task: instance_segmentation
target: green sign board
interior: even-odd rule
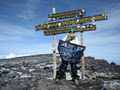
[[[49,14],[48,16],[49,20],[52,20],[50,21],[56,20],[68,18],[81,16],[85,16],[85,10],[84,9],[80,9],[78,10],[70,11],[58,13],[53,14]]]
[[[77,26],[71,27],[73,26],[69,27],[65,27],[52,29],[46,30],[44,30],[44,35],[53,35],[58,34],[69,33],[70,32],[70,28],[75,28],[75,32],[88,31],[96,30],[96,25],[90,24],[86,25],[80,26],[79,27]]]
[[[103,14],[101,14],[92,16],[86,17],[75,19],[63,21],[58,22],[54,22],[46,24],[42,24],[35,26],[36,30],[43,30],[50,29],[63,26],[72,25],[83,23],[90,22],[92,22],[94,18],[94,21],[105,20],[107,19],[107,14],[105,13]]]

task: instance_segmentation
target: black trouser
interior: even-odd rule
[[[68,63],[67,61],[63,60],[62,59],[62,64],[60,66],[59,70],[57,72],[56,78],[59,79],[61,79],[66,70]],[[71,69],[73,81],[75,79],[79,79],[79,76],[77,74],[77,68],[76,63],[70,62]]]

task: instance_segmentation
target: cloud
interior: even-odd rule
[[[102,36],[96,35],[92,36],[90,35],[91,36],[86,36],[85,41],[87,44],[94,44],[98,45],[105,44],[109,44],[114,43],[112,44],[116,43],[120,44],[120,39],[119,41],[120,37],[120,34],[115,34],[117,35],[100,35]]]
[[[21,40],[27,37],[31,37],[35,35],[34,29],[33,31],[30,27],[30,29],[23,26],[15,25],[7,23],[3,22],[5,23],[0,22],[0,41],[13,40]]]
[[[29,56],[31,56],[31,54],[26,54],[22,55],[17,55],[17,57]]]
[[[0,56],[0,59],[3,59],[3,56]]]
[[[118,28],[120,28],[119,24],[120,26],[119,22],[120,16],[120,10],[119,12],[120,6],[119,8],[120,4],[116,4],[115,6],[110,9],[108,9],[106,13],[108,14],[108,20],[97,22],[96,21],[97,29],[98,29],[104,32],[103,30],[107,30],[107,32],[112,32],[113,30],[116,31],[115,29]]]
[[[114,8],[108,10],[108,12],[106,12],[108,15],[108,20],[104,20],[96,22],[95,21],[97,29],[96,31],[91,31],[85,32],[84,39],[85,42],[84,42],[87,48],[86,49],[85,53],[86,53],[85,55],[95,56],[97,58],[101,58],[106,59],[110,62],[114,60],[117,60],[114,62],[119,63],[120,63],[119,61],[116,61],[120,59],[119,52],[120,54],[119,48],[120,50],[120,39],[119,41],[120,37],[120,26],[119,22],[120,16],[120,11],[118,11],[120,8],[116,4],[116,7],[112,7]]]
[[[1,51],[1,56],[0,54],[1,58],[4,58],[12,56],[12,55],[16,57],[26,56],[38,54],[52,53],[52,42],[51,44],[52,41],[48,43],[42,43],[42,42],[35,44],[26,44],[26,43],[18,45],[9,45],[7,42],[7,45],[2,45],[2,48],[0,49]]]
[[[16,41],[21,40],[24,38],[20,36],[12,36],[0,35],[0,41],[11,41],[11,40],[13,41],[18,40]]]
[[[32,19],[36,16],[35,13],[36,6],[38,5],[39,1],[40,0],[26,0],[26,3],[22,6],[24,7],[20,7],[23,9],[20,9],[20,13],[17,14],[18,17],[25,21],[31,20]]]
[[[34,54],[27,54],[15,55],[17,54],[10,52],[12,53],[10,53],[7,55],[0,56],[0,59],[8,59],[17,57],[30,56]]]
[[[33,19],[34,15],[35,16],[33,11],[28,9],[29,10],[24,10],[20,12],[22,13],[18,15],[18,17],[26,21],[27,20]]]
[[[15,53],[10,53],[10,54],[4,57],[2,56],[0,56],[1,59],[8,59],[17,57],[30,56],[31,54],[18,55],[14,54]]]
[[[15,58],[17,56],[13,53],[10,53],[9,55],[4,58],[8,59],[11,58]]]
[[[92,32],[93,31],[85,33],[86,35],[85,34],[85,39],[88,44],[95,44],[100,45],[98,44],[102,45],[100,43],[106,44],[111,43],[120,44],[120,39],[119,41],[120,37],[120,30],[119,32],[120,26],[119,22],[120,16],[120,11],[119,11],[115,8],[119,7],[117,6],[112,9],[110,10],[112,11],[107,12],[108,14],[108,20],[103,20],[105,21],[101,20],[103,21],[94,22],[96,23],[97,30]],[[119,8],[120,10],[120,7]]]
[[[109,30],[113,29],[117,27],[120,28],[119,26],[120,12],[120,11],[116,10],[112,10],[114,11],[108,12],[108,20],[99,22],[97,22],[97,28],[103,30],[105,29],[111,31]]]

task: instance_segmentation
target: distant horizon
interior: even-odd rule
[[[47,55],[51,54],[52,55],[54,53],[43,53],[41,54],[37,54],[25,55],[21,56],[23,55],[19,56],[12,56],[8,58],[4,57],[5,58],[0,58],[0,60],[7,60],[17,58],[21,57],[19,58],[24,57],[25,57],[29,56],[27,57],[32,56],[43,55]],[[103,60],[101,59],[105,60],[110,64],[112,62],[116,63],[116,64],[120,65],[120,61],[116,60],[112,61],[114,60],[110,60],[103,58],[99,58],[92,56],[85,56],[85,58],[88,57],[92,57],[98,60],[98,59]],[[58,54],[60,53],[55,53]],[[57,56],[57,55],[56,54],[56,56]]]

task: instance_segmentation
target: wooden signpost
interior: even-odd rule
[[[56,39],[56,35],[54,33],[53,38],[53,69],[54,67],[53,73],[53,77],[55,80],[56,74],[56,69],[57,65],[56,62],[57,64],[56,57],[56,42],[55,44]],[[57,13],[56,12],[54,7],[53,10],[53,14]],[[54,20],[53,22],[55,22]]]
[[[89,16],[85,17],[86,14],[84,9],[82,9],[71,11],[64,12],[58,13],[57,14],[54,7],[53,9],[53,14],[49,14],[48,17],[50,21],[53,21],[50,23],[44,24],[40,24],[35,26],[36,31],[44,30],[44,35],[48,36],[49,35],[53,35],[53,70],[54,68],[53,73],[53,79],[55,79],[56,75],[56,66],[57,68],[56,61],[56,47],[55,43],[56,39],[56,34],[59,34],[68,33],[70,28],[75,28],[75,32],[81,32],[81,45],[84,46],[84,31],[92,31],[96,30],[96,25],[93,24],[83,25],[83,23],[103,20],[107,20],[107,13],[97,15]],[[85,66],[84,53],[81,59],[82,63],[81,62],[82,66],[82,79],[84,79],[85,75]],[[75,18],[70,20],[58,21],[56,23],[56,20],[65,19],[68,18]]]

